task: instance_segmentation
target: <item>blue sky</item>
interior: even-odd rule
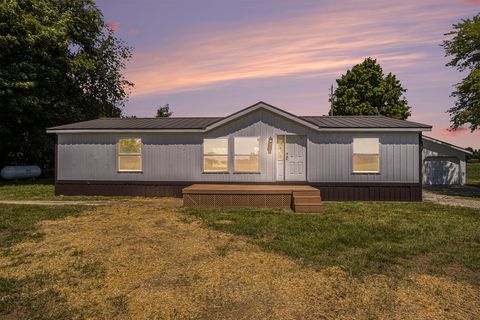
[[[386,72],[395,73],[407,90],[406,97],[412,107],[412,120],[433,125],[435,129],[428,135],[462,146],[480,147],[480,131],[472,133],[465,128],[453,132],[449,131],[449,116],[445,112],[454,102],[449,96],[455,83],[465,76],[453,69],[445,67],[447,60],[440,45],[452,24],[480,12],[480,0],[373,1],[302,1],[298,0],[230,1],[203,1],[103,0],[97,2],[107,21],[119,37],[134,48],[134,57],[127,65],[126,76],[136,84],[125,110],[126,114],[140,116],[154,116],[158,105],[168,103],[176,116],[223,116],[262,100],[298,115],[322,115],[328,112],[328,92],[330,85],[348,69],[370,56],[377,59]]]

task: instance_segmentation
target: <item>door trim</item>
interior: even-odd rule
[[[280,182],[284,182],[285,180],[285,143],[286,137],[285,139],[286,134],[276,134],[275,137],[275,154],[274,158],[275,172],[275,181]],[[283,159],[278,159],[278,139],[279,135],[284,137],[283,146],[284,151],[283,154]],[[283,161],[283,166],[280,170],[279,168],[279,161]],[[279,177],[279,171],[283,171],[283,173],[282,177]]]
[[[275,175],[276,181],[285,182],[295,183],[300,182],[306,182],[308,181],[307,177],[308,161],[308,136],[305,134],[277,134],[276,136],[277,140],[275,146]],[[287,140],[287,136],[297,136],[302,137],[304,138],[305,148],[304,174],[305,179],[295,180],[287,180],[286,177],[286,160],[285,160]],[[284,136],[284,146],[283,173],[283,179],[279,179],[278,174],[278,165],[277,152],[278,144],[277,146],[278,136]]]

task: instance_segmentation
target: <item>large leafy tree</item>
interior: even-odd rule
[[[381,67],[375,59],[367,58],[360,64],[355,65],[352,69],[347,71],[341,78],[336,80],[337,87],[334,93],[330,98],[333,109],[333,115],[382,115],[405,120],[411,115],[408,103],[404,96],[405,90],[398,79],[391,72],[385,76]]]
[[[13,163],[24,163],[41,165],[47,171],[52,168],[54,137],[45,133],[47,127],[105,116],[117,117],[121,115],[123,104],[132,85],[121,75],[126,62],[131,56],[131,49],[123,44],[105,24],[101,11],[97,8],[92,0],[5,0],[0,3],[0,166]]]
[[[446,56],[451,56],[452,60],[446,65],[455,67],[462,72],[468,72],[468,75],[459,83],[455,87],[455,91],[450,95],[456,99],[455,106],[451,107],[448,111],[451,117],[451,127],[455,129],[467,123],[472,131],[480,128],[480,14],[476,14],[473,18],[462,20],[460,23],[453,25],[453,30],[445,35],[451,38],[442,42],[445,50]]]

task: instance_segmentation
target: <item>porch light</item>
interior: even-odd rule
[[[270,136],[268,140],[267,150],[268,154],[271,154],[273,146],[273,138]]]

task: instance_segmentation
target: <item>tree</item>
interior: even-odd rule
[[[451,118],[451,127],[454,129],[466,124],[468,124],[472,132],[480,127],[480,13],[471,18],[463,20],[459,23],[453,25],[453,30],[445,35],[452,37],[442,43],[447,57],[451,56],[452,60],[446,64],[456,68],[461,72],[466,71],[470,73],[459,83],[455,85],[455,91],[450,95],[456,99],[454,106],[447,110]]]
[[[474,149],[471,147],[464,148],[472,153],[471,155],[469,154],[466,155],[466,158],[468,162],[479,162],[480,158],[480,149]]]
[[[329,99],[332,105],[334,115],[382,115],[405,120],[411,115],[409,106],[407,101],[403,95],[406,91],[402,86],[399,80],[391,73],[385,76],[381,67],[375,59],[367,58],[360,64],[355,65],[352,69],[347,71],[341,78],[336,80],[337,87],[334,93]]]
[[[53,166],[53,156],[54,136],[45,132],[47,127],[97,118],[103,116],[117,117],[121,115],[123,105],[132,84],[123,77],[122,73],[126,62],[131,56],[131,48],[125,46],[105,24],[102,14],[92,0],[5,0],[0,3],[0,166],[15,163],[39,164],[47,173]]]
[[[169,104],[165,104],[164,106],[159,106],[159,108],[157,110],[156,117],[159,118],[169,117],[174,113],[169,110]]]

